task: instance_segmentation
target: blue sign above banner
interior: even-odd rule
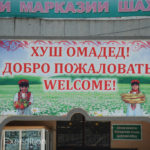
[[[150,16],[150,0],[62,0],[64,1],[58,0],[12,0],[14,1],[6,0],[0,0],[0,17],[8,17],[29,18],[93,18],[114,17],[118,17],[139,16]]]

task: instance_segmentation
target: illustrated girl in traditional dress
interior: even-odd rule
[[[14,97],[14,105],[17,110],[17,115],[32,115],[31,108],[32,103],[33,105],[33,94],[32,96],[31,92],[28,91],[29,85],[29,81],[25,79],[23,79],[18,82],[20,90]]]
[[[141,109],[141,104],[137,103],[138,104],[131,104],[127,102],[127,116],[142,116],[143,114],[142,107]],[[140,91],[139,84],[140,84],[139,80],[132,80],[131,82],[131,86],[132,88],[130,92],[128,93],[135,94],[140,94],[141,92]]]

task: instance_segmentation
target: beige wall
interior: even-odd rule
[[[111,135],[111,148],[137,148],[139,150],[150,150],[150,123],[144,122],[130,122],[124,121],[126,122],[120,121],[112,121],[111,124],[111,133],[112,135],[112,125],[115,124],[138,124],[142,125],[142,140],[137,141],[135,140],[113,140]],[[50,129],[52,130],[53,134],[53,150],[56,150],[56,121],[47,121],[35,122],[21,121],[17,121],[19,122],[13,121],[15,122],[10,122],[5,129],[9,127],[8,126],[15,128],[15,126],[33,126],[45,126]]]
[[[139,150],[150,150],[150,123],[144,122],[126,122],[114,121],[110,123],[112,124],[110,125],[115,124],[141,124],[142,126],[142,140],[137,141],[135,140],[113,140],[111,135],[111,146],[113,148],[137,148]],[[112,127],[111,129],[111,133],[112,135]]]

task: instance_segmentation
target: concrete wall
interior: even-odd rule
[[[146,36],[150,36],[150,18],[126,19],[119,19],[115,20],[115,19],[108,20],[102,19],[104,20],[57,20],[35,19],[19,19],[1,18],[0,21],[0,38],[19,38],[17,37],[24,38],[45,38],[43,39],[50,38],[54,39],[57,38],[65,38],[70,37],[75,38],[77,39],[82,37],[87,38],[102,38],[100,39],[108,38],[106,39],[111,38],[115,39],[119,36],[124,38],[127,36],[132,39],[137,38],[141,38]]]

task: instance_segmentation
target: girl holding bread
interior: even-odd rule
[[[129,101],[125,101],[127,104],[127,116],[142,116],[143,114],[142,107],[141,109],[141,104],[139,103],[132,103],[134,104],[127,102]],[[132,80],[131,83],[131,88],[132,88],[130,92],[128,93],[133,94],[140,94],[141,93],[140,90],[139,86],[140,82],[139,80]]]

